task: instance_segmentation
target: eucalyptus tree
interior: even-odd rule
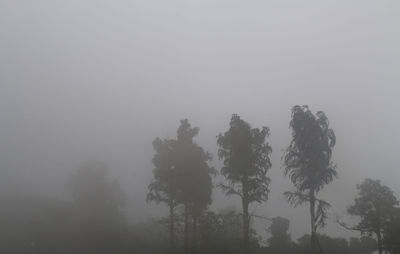
[[[289,126],[292,130],[292,140],[285,152],[284,157],[284,174],[289,177],[295,187],[295,191],[285,192],[285,196],[290,204],[296,206],[305,203],[309,203],[311,222],[311,253],[315,253],[317,246],[317,228],[325,226],[326,212],[331,205],[327,202],[317,198],[318,193],[337,176],[336,166],[331,162],[332,150],[335,144],[336,140],[334,132],[329,126],[329,122],[327,116],[320,110],[314,115],[306,105],[302,106],[295,105],[292,109],[292,119]]]
[[[354,200],[354,204],[348,208],[348,213],[352,215],[359,216],[361,219],[357,226],[352,228],[361,231],[362,233],[375,234],[376,238],[377,238],[378,252],[382,254],[383,250],[383,235],[386,235],[388,222],[391,221],[395,214],[396,210],[395,206],[399,204],[398,200],[394,195],[392,190],[386,186],[381,184],[379,180],[366,179],[363,183],[356,186],[359,191],[358,197]]]
[[[154,178],[148,187],[149,191],[147,195],[147,202],[153,201],[157,203],[165,203],[169,209],[169,224],[170,246],[170,253],[174,253],[175,246],[174,227],[175,209],[178,204],[177,170],[175,166],[175,153],[174,148],[176,145],[176,140],[170,139],[161,140],[160,138],[156,138],[153,142],[153,147],[156,152],[152,160],[154,167],[153,172]]]
[[[268,197],[270,180],[266,173],[271,166],[270,156],[272,149],[266,139],[269,135],[269,127],[255,128],[251,128],[251,126],[237,115],[233,114],[230,121],[230,129],[224,133],[217,136],[217,143],[219,147],[218,155],[223,161],[224,165],[221,170],[221,174],[226,178],[228,184],[219,184],[220,188],[228,195],[236,195],[240,197],[242,202],[243,217],[243,252],[248,254],[249,232],[249,228],[250,218],[248,209],[250,204],[254,202],[260,203],[267,201]]]
[[[197,252],[197,229],[198,219],[206,208],[211,204],[212,184],[212,177],[215,170],[211,167],[208,164],[211,159],[211,155],[203,150],[204,149],[194,142],[193,139],[199,132],[199,127],[192,127],[187,119],[183,119],[177,131],[177,140],[175,148],[175,167],[177,171],[177,183],[179,194],[178,200],[184,205],[184,249],[185,253],[189,253],[189,217],[191,214],[192,220],[192,252]]]
[[[177,138],[162,140],[158,138],[153,142],[153,146],[156,151],[153,161],[155,168],[153,171],[154,177],[153,181],[149,184],[149,193],[147,197],[148,201],[164,202],[169,206],[170,228],[170,236],[171,254],[174,250],[174,218],[175,216],[174,211],[177,206],[183,205],[184,211],[184,254],[189,253],[189,220],[191,215],[192,221],[192,245],[194,253],[197,249],[196,241],[197,219],[208,206],[211,202],[212,187],[212,176],[215,170],[207,164],[211,159],[211,155],[203,150],[203,148],[196,144],[193,139],[199,132],[199,127],[192,127],[186,118],[181,123],[177,131]]]

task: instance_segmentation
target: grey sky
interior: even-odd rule
[[[400,198],[398,151],[400,122],[399,118],[400,44],[400,1],[272,1],[264,0],[246,1],[230,0],[176,1],[102,1],[62,0],[16,1],[0,1],[0,141],[0,185],[2,190],[39,192],[51,195],[64,195],[64,180],[81,160],[91,157],[100,158],[108,162],[112,170],[111,174],[120,180],[131,201],[127,212],[141,219],[162,214],[163,208],[145,203],[146,186],[151,178],[152,140],[156,137],[174,137],[180,119],[187,118],[201,129],[197,141],[213,154],[217,151],[215,135],[227,129],[231,113],[237,113],[254,126],[271,126],[271,142],[273,147],[272,190],[268,204],[253,209],[256,213],[268,216],[284,216],[290,219],[294,239],[309,230],[307,208],[289,208],[281,194],[292,186],[282,175],[280,158],[290,139],[290,108],[296,104],[308,104],[312,110],[325,110],[337,137],[334,159],[338,166],[339,178],[321,193],[333,206],[331,213],[342,214],[356,195],[355,185],[367,177],[382,179]],[[213,210],[238,203],[235,198],[226,199],[219,193],[215,193]],[[324,231],[335,236],[349,234],[331,223]],[[215,155],[213,165],[221,166]]]

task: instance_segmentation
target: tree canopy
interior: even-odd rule
[[[266,140],[269,136],[269,127],[253,128],[236,114],[231,117],[229,130],[217,137],[217,143],[219,147],[218,154],[223,161],[224,165],[221,170],[221,174],[226,178],[228,184],[220,184],[221,189],[228,195],[237,195],[241,198],[243,213],[243,225],[244,229],[243,250],[246,253],[248,246],[249,219],[248,209],[249,205],[254,202],[262,203],[266,201],[268,197],[270,178],[267,176],[267,172],[271,167],[270,155],[273,150]]]
[[[384,185],[383,186],[379,180],[366,179],[362,183],[357,185],[358,192],[358,197],[354,200],[354,204],[348,207],[348,213],[352,215],[359,216],[361,220],[355,228],[363,233],[372,234],[376,235],[378,242],[378,249],[379,253],[383,253],[383,245],[382,234],[386,232],[387,222],[393,217],[395,210],[395,206],[399,204],[391,189]]]
[[[199,127],[192,127],[187,119],[180,121],[180,125],[177,131],[177,138],[161,140],[160,138],[156,138],[153,142],[153,146],[156,152],[153,158],[153,163],[155,167],[153,171],[154,178],[149,185],[149,192],[147,196],[148,201],[164,202],[169,206],[170,212],[170,241],[171,253],[174,253],[174,209],[179,205],[183,205],[185,217],[184,224],[184,249],[187,254],[189,250],[189,214],[192,218],[192,247],[195,252],[197,249],[197,220],[202,213],[211,203],[212,187],[212,177],[216,171],[208,164],[211,159],[211,155],[203,150],[193,139],[199,132]]]
[[[301,106],[296,105],[292,109],[292,119],[289,126],[292,130],[292,140],[284,155],[284,174],[288,176],[295,187],[295,191],[286,192],[285,195],[289,203],[295,206],[300,205],[306,202],[310,204],[311,230],[311,253],[315,253],[317,246],[316,231],[318,227],[322,227],[325,225],[326,211],[331,205],[327,202],[315,197],[323,187],[331,182],[337,175],[336,166],[331,162],[332,150],[336,142],[334,131],[330,128],[328,119],[324,112],[319,111],[314,115],[307,105]]]

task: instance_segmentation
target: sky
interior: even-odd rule
[[[94,158],[106,161],[110,168],[110,174],[120,182],[129,199],[125,213],[136,221],[162,216],[167,211],[162,205],[146,204],[145,199],[148,184],[152,177],[151,159],[154,154],[151,144],[155,138],[174,138],[180,120],[186,118],[201,130],[195,141],[214,155],[212,165],[218,169],[222,166],[217,156],[216,135],[227,130],[231,114],[237,113],[254,127],[269,126],[271,130],[272,167],[268,173],[272,180],[268,203],[251,207],[253,213],[269,217],[282,216],[290,219],[292,238],[296,238],[310,231],[307,207],[291,208],[281,194],[293,187],[283,175],[281,156],[290,141],[290,110],[292,106],[308,104],[314,112],[321,110],[327,114],[338,141],[332,154],[340,176],[319,194],[332,204],[329,223],[322,232],[335,236],[354,235],[334,224],[334,217],[339,216],[350,222],[354,221],[346,215],[346,207],[351,204],[357,192],[355,185],[366,178],[380,179],[400,197],[398,152],[400,121],[399,116],[400,46],[399,17],[400,1],[352,1],[186,0],[157,1],[151,0],[90,1],[62,0],[17,1],[3,0],[0,5],[0,193],[35,193],[68,199],[65,181],[84,159]],[[227,197],[215,190],[211,209],[217,210],[232,206],[240,207],[238,198]],[[257,229],[261,234],[269,224],[264,221],[254,221]],[[216,177],[215,184],[224,179]]]

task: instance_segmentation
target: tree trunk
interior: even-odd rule
[[[248,208],[249,204],[248,199],[248,191],[247,180],[247,176],[243,176],[242,181],[242,200],[243,220],[243,252],[244,254],[248,254],[249,249],[249,219]]]
[[[382,239],[380,231],[378,230],[376,233],[377,237],[378,253],[381,254],[383,253]]]
[[[169,205],[170,221],[170,229],[169,227],[170,233],[170,254],[174,254],[174,249],[175,245],[174,240],[175,239],[174,234],[174,206],[172,202],[171,201]]]
[[[248,205],[247,200],[243,200],[242,202],[243,210],[243,252],[244,254],[248,254],[248,250],[249,234],[249,220],[248,209]]]
[[[198,250],[198,246],[197,231],[197,216],[195,215],[193,215],[193,219],[192,232],[192,254],[197,254]]]
[[[188,231],[189,227],[188,222],[189,208],[187,203],[185,203],[184,206],[184,240],[184,254],[189,254],[189,233]]]
[[[310,249],[310,253],[312,254],[316,254],[317,246],[316,224],[315,221],[315,200],[314,191],[312,190],[310,190],[310,208],[311,226],[311,230]]]

